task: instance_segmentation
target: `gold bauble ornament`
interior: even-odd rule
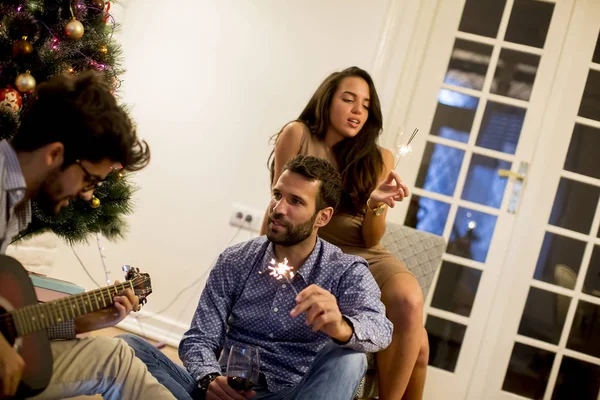
[[[105,4],[104,0],[91,0],[91,5],[101,10],[104,10],[105,6]]]
[[[68,38],[78,40],[76,39],[80,39],[83,35],[85,30],[83,24],[79,21],[74,18],[65,26],[65,34],[66,34]]]
[[[101,201],[97,197],[93,197],[90,202],[90,206],[95,209],[96,208],[97,208],[101,205]]]
[[[33,51],[33,46],[27,41],[27,37],[25,35],[23,38],[14,42],[12,46],[12,53],[13,57],[24,56],[30,55]]]
[[[15,82],[15,87],[22,93],[31,93],[35,89],[36,85],[36,81],[34,77],[28,72],[17,75]]]

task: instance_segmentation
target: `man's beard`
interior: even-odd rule
[[[284,233],[275,233],[268,227],[267,234],[267,238],[275,244],[288,247],[293,246],[307,239],[312,234],[314,226],[318,213],[314,214],[311,219],[306,222],[294,227],[290,224],[284,221],[280,214],[270,213],[269,219],[276,221],[287,229]]]
[[[46,191],[42,189],[38,194],[34,200],[36,205],[37,209],[47,216],[56,216],[59,212],[58,205],[60,202],[53,199]]]
[[[63,189],[58,178],[59,176],[58,171],[52,171],[44,182],[37,193],[34,197],[34,201],[37,209],[42,212],[43,215],[48,216],[55,216],[59,214],[60,210],[58,207],[59,203],[68,198],[58,199],[50,193],[62,193]]]

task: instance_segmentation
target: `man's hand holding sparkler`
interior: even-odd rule
[[[312,284],[300,292],[296,298],[297,306],[289,313],[294,319],[305,311],[306,315],[306,324],[311,326],[314,332],[321,331],[337,341],[344,343],[348,342],[352,336],[353,332],[352,326],[343,318],[336,299],[330,292],[314,284]]]

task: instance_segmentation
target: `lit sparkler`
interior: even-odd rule
[[[287,258],[284,258],[284,261],[279,263],[274,259],[271,259],[268,268],[271,270],[270,275],[274,277],[278,280],[285,278],[296,294],[298,296],[298,293],[292,284],[291,281],[294,275],[293,268],[292,266],[288,265],[288,261]]]
[[[396,160],[395,164],[394,169],[396,169],[399,162],[399,160],[412,151],[412,148],[411,143],[416,135],[418,131],[418,128],[416,128],[411,135],[407,143],[406,144],[398,145],[397,151],[395,156]]]

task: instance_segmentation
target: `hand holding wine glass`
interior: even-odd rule
[[[228,378],[224,376],[220,376],[213,380],[210,384],[206,393],[205,400],[245,400],[254,396],[254,391],[249,391],[245,393],[240,393],[235,390],[229,386],[227,380]]]
[[[207,400],[216,399],[227,399],[244,400],[252,397],[256,394],[252,389],[254,385],[258,382],[260,366],[260,361],[258,349],[254,347],[240,344],[235,344],[231,346],[227,363],[227,368],[226,377],[220,377],[214,380],[209,387],[206,398]]]
[[[227,375],[229,385],[236,390],[243,391],[249,390],[258,382],[260,365],[260,361],[258,349],[252,346],[234,344],[231,347],[227,364]]]

